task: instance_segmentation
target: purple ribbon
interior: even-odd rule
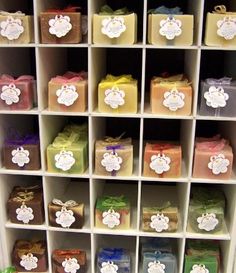
[[[230,85],[231,83],[232,78],[226,77],[225,77],[218,79],[210,78],[206,79],[206,83],[210,85]]]
[[[16,135],[12,137],[8,136],[5,140],[5,145],[11,145],[22,146],[26,144],[38,144],[39,142],[39,136],[36,134],[31,134],[23,136],[21,136],[18,134],[16,134]]]
[[[112,145],[106,146],[106,150],[112,150],[112,151],[113,156],[116,152],[114,151],[117,149],[121,149],[122,147],[122,145],[118,144],[120,145]],[[116,176],[116,172],[114,169],[111,173],[112,176]]]

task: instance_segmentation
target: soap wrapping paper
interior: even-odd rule
[[[192,272],[198,272],[197,270],[201,270],[204,272],[203,270],[206,269],[211,273],[217,273],[218,271],[218,261],[216,257],[214,256],[193,256],[185,255],[184,272],[184,273],[188,273],[195,269],[195,271]]]

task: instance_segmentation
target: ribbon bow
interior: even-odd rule
[[[77,249],[71,249],[65,250],[57,249],[55,250],[54,251],[54,255],[63,256],[68,256],[68,258],[72,255],[79,255],[81,252],[81,250]]]
[[[129,12],[127,8],[128,7],[125,7],[120,9],[114,10],[108,5],[105,5],[101,7],[99,14],[102,15],[124,15],[129,13]]]
[[[47,12],[55,12],[59,13],[66,12],[77,12],[78,9],[81,9],[81,7],[77,6],[72,6],[70,5],[65,8],[61,9],[48,9]]]
[[[188,86],[192,83],[187,80],[189,79],[184,78],[184,76],[183,74],[179,74],[177,75],[176,75],[168,77],[154,77],[152,80],[153,83],[156,84],[161,84],[159,85],[170,87],[168,86],[177,87],[183,87]]]
[[[120,84],[125,84],[133,82],[131,81],[135,81],[132,77],[132,75],[124,75],[126,74],[119,76],[114,76],[110,74],[108,74],[105,79],[102,80],[99,84],[100,87],[103,88],[104,88],[117,85]]]
[[[53,199],[52,203],[56,205],[58,205],[64,207],[73,207],[78,205],[78,204],[77,202],[73,200],[69,200],[63,203],[61,200],[57,199]]]
[[[114,137],[105,136],[104,141],[104,145],[108,145],[108,144],[110,145],[106,147],[113,147],[113,145],[117,145],[121,142],[120,141],[125,134],[127,132],[123,132],[120,136],[113,138]]]
[[[123,196],[115,197],[109,196],[105,196],[102,201],[102,206],[111,208],[116,207],[125,207],[127,204],[126,198],[122,195]]]
[[[45,251],[45,249],[42,242],[33,242],[25,241],[21,240],[23,241],[18,241],[17,248],[18,255],[20,258],[24,255],[29,253],[43,255]]]
[[[161,205],[163,206],[155,207],[151,207],[148,209],[155,211],[155,212],[158,211],[160,212],[166,209],[167,208],[171,207],[171,202],[169,201],[166,202]]]
[[[226,77],[225,77],[218,79],[210,78],[206,79],[206,83],[210,85],[230,85],[231,83],[232,78]]]
[[[25,13],[24,13],[20,11],[12,12],[8,12],[0,10],[0,15],[5,16],[11,16],[14,15],[12,16],[17,15],[25,16]]]
[[[6,269],[0,270],[0,273],[15,273],[16,272],[16,268],[13,266],[11,266],[9,267],[4,268]]]
[[[1,80],[10,82],[11,83],[15,83],[27,81],[33,81],[34,79],[34,77],[30,75],[24,75],[20,76],[17,78],[12,77],[12,76],[7,74],[3,74],[0,78]]]
[[[209,141],[197,142],[196,144],[196,148],[202,151],[218,152],[223,150],[227,142],[225,139],[221,139],[219,140]]]
[[[174,147],[175,147],[175,145],[167,143],[155,143],[157,144],[152,144],[152,149],[157,150],[163,151],[164,150],[170,149]]]
[[[80,137],[79,133],[71,132],[69,136],[68,136],[64,133],[59,133],[57,137],[54,139],[53,144],[52,142],[53,147],[58,148],[64,148],[69,147],[74,143],[78,141]]]
[[[122,248],[103,248],[99,254],[99,258],[101,259],[110,261],[111,260],[120,260],[124,254],[124,249]]]
[[[51,79],[51,81],[55,83],[62,84],[72,83],[85,80],[86,78],[87,80],[87,72],[83,71],[79,73],[75,73],[75,72],[68,71],[62,76],[57,76]]]
[[[19,192],[17,193],[17,197],[15,197],[14,196],[13,201],[20,202],[26,202],[31,200],[34,199],[34,192],[30,191],[32,192]]]
[[[155,9],[151,9],[147,12],[150,14],[160,14],[175,15],[180,15],[184,13],[182,12],[180,7],[171,8],[167,8],[167,7],[163,5]]]

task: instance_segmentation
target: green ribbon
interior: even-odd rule
[[[225,197],[222,191],[218,190],[210,190],[209,188],[197,187],[198,188],[194,188],[192,193],[193,199],[198,201],[202,203],[207,203],[205,204],[211,203],[214,201],[215,203],[220,202],[225,202]]]
[[[167,208],[171,207],[171,203],[172,202],[168,201],[164,203],[163,204],[163,205],[159,207],[147,207],[147,209],[152,211],[155,212],[160,212],[166,209]]]
[[[99,14],[100,15],[125,15],[129,13],[129,12],[127,8],[128,7],[125,7],[120,9],[114,10],[108,5],[103,5],[105,6],[102,6],[100,11]]]
[[[80,135],[78,133],[72,132],[69,135],[65,133],[59,133],[57,137],[54,139],[53,144],[52,142],[53,147],[58,148],[66,148],[72,146],[73,144],[77,144],[79,139],[80,139]]]
[[[12,266],[10,266],[8,267],[4,268],[6,269],[0,270],[0,273],[12,273],[16,272],[16,268]]]
[[[128,202],[127,198],[122,195],[123,196],[105,196],[98,199],[97,203],[96,208],[103,211],[103,210],[112,209],[122,209],[127,208],[129,202]]]
[[[216,256],[210,256],[212,255],[206,256],[199,255],[197,256],[185,255],[185,262],[192,262],[198,264],[203,264],[211,262],[217,262],[217,260]]]

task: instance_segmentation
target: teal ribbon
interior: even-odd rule
[[[102,6],[100,11],[99,14],[100,15],[125,15],[129,13],[129,12],[127,8],[128,7],[125,7],[120,9],[114,10],[108,5],[103,5],[105,6]]]
[[[164,6],[161,6],[155,9],[152,9],[148,10],[148,13],[151,14],[160,14],[175,15],[181,15],[184,13],[182,12],[180,7],[171,8],[167,8],[167,7],[163,5]]]

